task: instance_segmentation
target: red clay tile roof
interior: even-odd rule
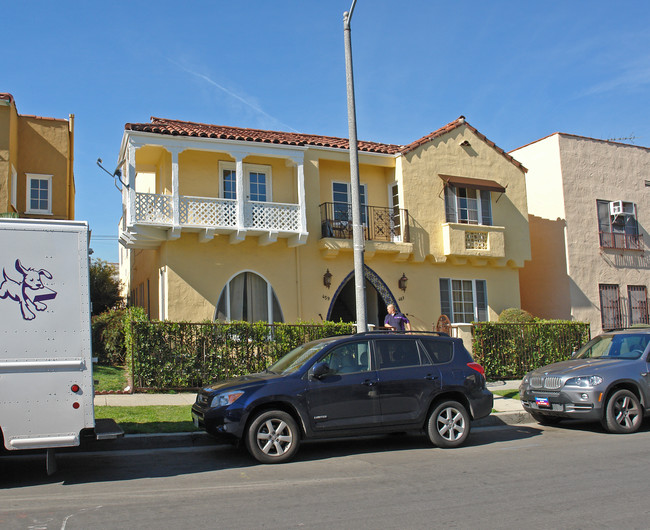
[[[300,146],[313,146],[345,149],[349,149],[349,139],[343,138],[297,133],[284,132],[214,125],[152,117],[150,123],[129,123],[125,124],[125,130],[145,132],[167,135],[212,138]],[[405,154],[430,141],[463,125],[467,127],[482,140],[522,170],[527,171],[523,165],[480,133],[465,120],[461,115],[458,119],[406,146],[360,141],[358,147],[360,151],[387,154]]]
[[[447,133],[463,125],[464,125],[483,141],[488,145],[504,156],[505,158],[526,173],[528,171],[522,164],[491,141],[467,122],[464,116],[460,116],[457,120],[451,122],[426,136],[419,139],[404,147],[400,152],[403,155],[430,141]]]
[[[349,139],[326,136],[262,130],[205,124],[152,117],[150,123],[129,123],[125,124],[125,130],[148,132],[167,135],[212,138],[301,146],[314,146],[345,149],[349,148]],[[394,154],[400,151],[402,146],[372,142],[358,141],[358,147],[359,151],[388,154]]]

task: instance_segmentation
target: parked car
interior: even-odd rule
[[[494,397],[486,388],[483,368],[474,361],[460,340],[443,334],[370,332],[341,337],[326,338],[305,344],[291,351],[264,372],[218,382],[199,391],[191,412],[195,424],[222,441],[243,442],[253,457],[264,464],[285,462],[294,456],[302,440],[387,433],[417,430],[425,432],[433,444],[440,447],[456,447],[465,442],[470,432],[470,421],[490,415]]]
[[[650,328],[638,328],[622,331],[607,332],[594,338],[574,354],[571,360],[555,363],[532,371],[523,378],[520,388],[520,398],[523,406],[540,424],[552,424],[567,418],[601,421],[606,430],[613,433],[633,433],[639,429],[645,416],[650,410],[650,362],[649,358]]]

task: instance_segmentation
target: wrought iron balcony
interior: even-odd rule
[[[599,231],[600,248],[611,249],[644,250],[642,235],[636,234],[628,234],[617,232],[607,232]]]
[[[372,206],[362,206],[361,213],[365,239],[371,241],[410,242],[408,210],[404,209]],[[352,239],[352,215],[351,204],[327,202],[320,205],[321,219],[321,238],[328,237],[342,239]]]

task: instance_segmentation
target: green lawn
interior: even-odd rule
[[[172,406],[95,406],[95,418],[112,418],[120,425],[126,434],[164,433],[185,432],[197,431],[193,424],[191,416],[191,405]]]
[[[127,385],[126,373],[124,367],[104,366],[94,365],[93,372],[93,379],[98,382],[95,385],[95,392],[106,391],[122,391]]]
[[[493,390],[492,393],[495,394],[502,396],[506,398],[514,399],[519,400],[520,398],[518,390]]]

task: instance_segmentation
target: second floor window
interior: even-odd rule
[[[244,163],[243,165],[244,175],[244,188],[246,196],[246,200],[264,202],[272,200],[271,185],[271,167]],[[237,190],[236,167],[235,163],[229,162],[219,162],[220,180],[220,197],[227,199],[237,199]]]
[[[31,175],[27,174],[27,196],[26,213],[48,214],[52,213],[51,207],[52,189],[51,185],[52,181],[52,177],[48,175]]]
[[[445,188],[445,198],[446,222],[482,225],[492,225],[491,196],[491,192],[487,190],[481,190],[470,188],[466,188],[447,185]]]
[[[624,203],[629,206],[629,211],[625,213],[614,214],[609,201],[601,200],[597,200],[597,210],[600,247],[605,248],[610,248],[640,250],[642,249],[636,213],[636,206],[631,203]]]
[[[332,182],[332,197],[334,212],[334,220],[336,221],[352,223],[350,183],[340,182]],[[364,183],[360,188],[361,220],[363,224],[367,224],[367,187]]]

